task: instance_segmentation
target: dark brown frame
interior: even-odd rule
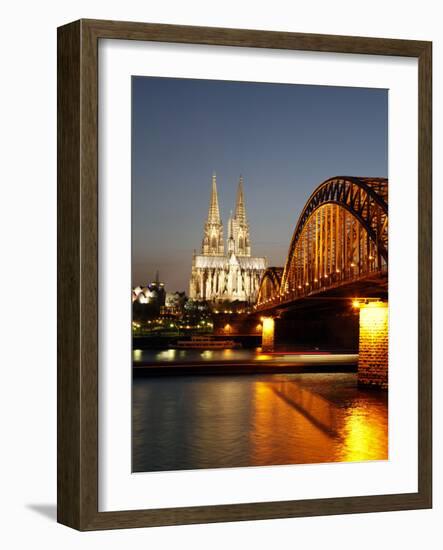
[[[58,522],[80,530],[88,530],[279,518],[430,508],[432,504],[432,436],[431,303],[432,293],[431,164],[432,120],[431,95],[432,46],[431,42],[231,29],[90,20],[80,20],[58,28]],[[97,280],[98,130],[98,40],[103,38],[328,52],[417,57],[419,67],[419,166],[418,170],[419,192],[419,270],[418,435],[418,493],[305,500],[108,512],[98,512],[98,347]]]

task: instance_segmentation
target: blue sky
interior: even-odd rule
[[[132,144],[132,207],[133,285],[144,284],[153,278],[157,269],[168,290],[187,290],[193,250],[200,251],[204,223],[208,209],[212,172],[216,170],[220,207],[226,235],[229,212],[234,208],[238,176],[243,174],[247,212],[250,224],[253,255],[267,256],[269,265],[283,265],[291,237],[301,210],[313,190],[325,179],[338,175],[387,177],[388,90],[356,88],[141,77],[132,77],[133,119]]]

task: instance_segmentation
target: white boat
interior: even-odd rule
[[[182,349],[229,349],[241,347],[241,343],[236,342],[233,340],[217,340],[210,336],[192,336],[190,340],[181,340],[177,341],[175,347]]]

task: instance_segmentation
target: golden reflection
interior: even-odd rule
[[[377,460],[386,460],[388,455],[387,405],[370,396],[359,397],[358,386],[352,387],[345,406],[305,386],[301,383],[284,378],[266,382],[258,382],[254,385],[253,430],[251,437],[254,464],[291,464]]]
[[[315,463],[326,462],[333,460],[334,450],[334,441],[329,435],[317,427],[295,408],[286,402],[282,396],[278,394],[272,382],[256,382],[255,387],[253,413],[253,431],[251,435],[251,443],[252,463],[260,465],[279,464]]]
[[[260,466],[284,464],[303,464],[375,460],[386,460],[388,456],[388,410],[386,394],[382,392],[362,390],[357,386],[357,375],[333,374],[270,375],[262,377],[196,377],[191,381],[176,377],[173,382],[168,376],[153,380],[138,379],[134,387],[134,451],[136,471],[172,470],[223,467]]]
[[[171,361],[175,358],[176,354],[176,350],[174,349],[167,349],[169,350],[160,351],[158,355],[159,359],[164,360]]]
[[[362,407],[356,407],[351,409],[345,420],[342,432],[343,442],[340,455],[340,461],[388,460],[388,435],[387,416],[386,411],[378,410],[373,407],[369,411]]]
[[[337,406],[329,400],[297,383],[284,380],[273,385],[273,390],[278,395],[289,405],[293,407],[307,418],[317,427],[329,435],[336,437],[339,421],[339,410]]]

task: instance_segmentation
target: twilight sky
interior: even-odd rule
[[[200,253],[203,228],[209,205],[212,172],[216,171],[220,208],[226,238],[228,217],[234,205],[239,174],[243,174],[246,205],[251,234],[252,255],[268,257],[268,265],[284,265],[291,237],[299,215],[312,191],[327,178],[340,175],[388,177],[387,144],[388,90],[354,88],[143,77],[132,77],[133,117],[132,146],[132,255],[133,285],[144,284],[153,279],[157,268],[168,291],[188,290],[193,249]]]

